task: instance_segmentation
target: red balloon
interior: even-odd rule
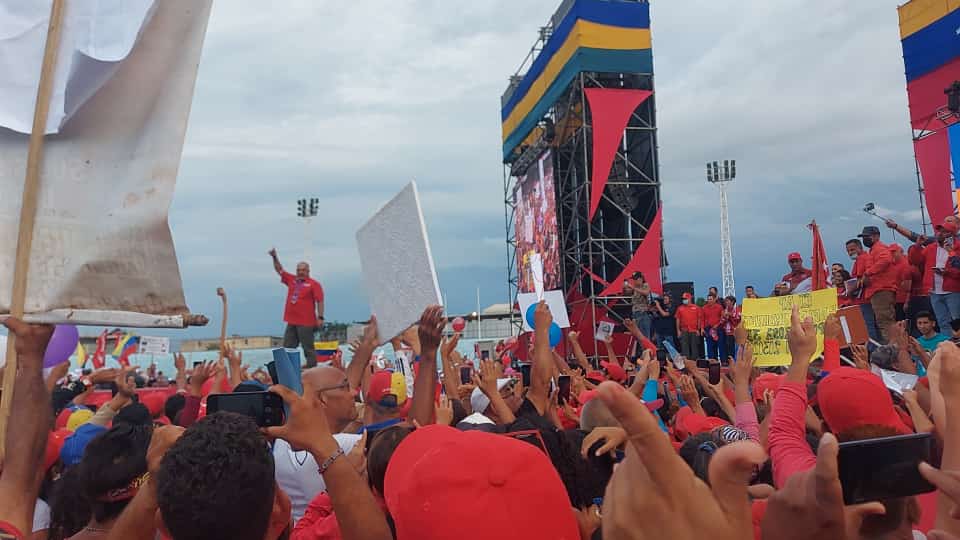
[[[461,332],[465,329],[466,321],[461,317],[456,317],[452,322],[452,329],[456,332]]]

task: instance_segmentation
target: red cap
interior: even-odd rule
[[[73,432],[67,429],[63,428],[49,433],[47,444],[45,449],[44,466],[44,473],[56,463],[60,456],[61,451],[65,441]]]
[[[140,402],[149,410],[151,417],[155,418],[163,414],[165,402],[165,396],[155,392],[145,392],[140,394],[139,398]]]
[[[607,380],[606,376],[603,372],[594,370],[587,372],[584,378],[589,381],[593,382],[597,384]]]
[[[400,443],[389,462],[386,473],[384,498],[396,526],[397,538],[415,538],[421,540],[447,540],[454,529],[458,540],[484,540],[505,536],[535,540],[579,540],[580,536],[566,490],[550,460],[540,449],[528,443],[508,437],[476,431],[462,432],[447,426],[430,425],[413,432]]]
[[[590,401],[598,397],[599,393],[595,390],[585,390],[580,392],[580,393],[577,397],[578,402],[582,405],[584,405]]]
[[[818,384],[817,394],[818,402],[822,415],[832,432],[839,434],[863,425],[880,425],[892,428],[901,434],[913,433],[903,422],[895,410],[890,394],[880,377],[868,371],[849,367],[842,367],[833,371]]]
[[[795,260],[801,260],[802,262],[803,258],[802,255],[798,252],[793,252],[787,255],[787,257],[788,261]]]
[[[766,390],[772,390],[775,396],[785,376],[767,372],[760,375],[755,379],[753,386],[753,397],[755,402],[759,403],[763,401],[763,396]]]
[[[606,370],[610,380],[622,383],[627,380],[627,376],[626,372],[619,364],[611,362],[604,362],[600,362],[601,367]]]
[[[406,382],[402,373],[383,370],[373,374],[370,379],[364,401],[367,403],[379,403],[390,395],[396,397],[396,407],[402,407],[407,400]]]
[[[681,440],[685,440],[687,437],[701,433],[708,432],[718,427],[730,425],[728,422],[716,417],[709,417],[699,413],[695,413],[687,406],[680,408],[675,416],[675,433]]]
[[[75,409],[67,408],[63,408],[58,415],[55,421],[55,425],[56,429],[62,429],[66,428],[70,415],[74,412]]]
[[[952,221],[945,221],[941,224],[934,227],[937,232],[943,231],[956,235],[958,232],[958,226],[955,222],[951,220]]]
[[[681,298],[684,299],[692,299],[693,297],[691,293],[687,292],[683,293]]]

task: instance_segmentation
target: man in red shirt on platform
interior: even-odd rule
[[[913,269],[899,244],[890,244],[892,263],[895,270],[897,287],[895,305],[895,317],[896,321],[907,320],[906,309],[907,303],[909,302],[912,285],[912,271]]]
[[[812,270],[803,267],[803,259],[800,253],[794,252],[788,255],[788,263],[791,271],[783,276],[780,281],[775,287],[772,294],[774,296],[783,296],[801,292],[809,292],[810,288],[808,284],[805,291],[801,285],[803,282],[812,278]],[[799,286],[801,290],[797,290]]]
[[[707,297],[706,304],[701,308],[703,315],[703,330],[706,341],[706,356],[708,360],[712,359],[721,361],[725,359],[725,337],[723,317],[724,307],[718,300],[718,295],[712,292]]]
[[[890,247],[880,241],[880,231],[878,227],[867,225],[859,236],[862,240],[865,247],[869,249],[867,261],[862,267],[862,275],[857,275],[864,288],[864,297],[872,307],[878,328],[884,343],[888,340],[888,328],[896,322],[895,311],[896,293],[898,289],[898,269],[893,263]]]
[[[699,358],[699,343],[702,342],[703,330],[703,316],[700,307],[695,304],[690,293],[683,293],[682,298],[682,305],[678,307],[675,315],[677,328],[677,334],[680,340],[681,352],[687,359],[695,359]]]
[[[314,346],[314,331],[324,323],[324,294],[321,284],[310,277],[310,267],[305,261],[297,264],[295,276],[285,271],[278,259],[276,249],[272,249],[269,253],[273,261],[274,269],[281,278],[281,282],[288,287],[288,291],[284,313],[284,320],[287,324],[284,335],[284,348],[302,347],[308,369],[316,366],[317,362]]]

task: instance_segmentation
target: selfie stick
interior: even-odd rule
[[[875,209],[876,207],[874,203],[870,202],[864,206],[863,211],[868,214],[877,218],[887,223],[888,219],[876,213]]]

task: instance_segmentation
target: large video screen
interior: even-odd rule
[[[559,246],[556,203],[554,185],[554,168],[551,150],[546,150],[518,181],[514,192],[515,214],[515,229],[517,245],[517,265],[519,276],[519,291],[528,293],[536,291],[536,281],[543,280],[543,290],[553,290],[559,288],[560,251]]]

